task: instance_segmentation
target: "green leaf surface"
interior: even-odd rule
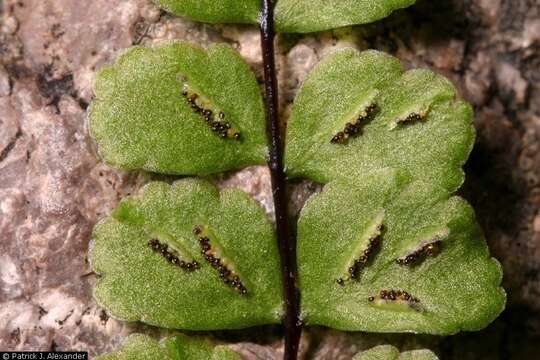
[[[254,24],[258,22],[261,5],[261,0],[155,0],[157,4],[173,14],[186,17],[198,21],[210,23],[243,23]]]
[[[307,78],[296,98],[288,127],[285,161],[289,177],[304,177],[323,183],[338,179],[355,180],[365,172],[388,167],[405,170],[411,173],[414,177],[445,188],[452,192],[462,184],[464,176],[461,167],[466,160],[473,146],[475,134],[472,122],[473,116],[471,106],[455,99],[455,89],[447,79],[427,70],[412,70],[404,72],[398,60],[386,54],[374,51],[358,52],[352,49],[345,49],[334,53],[323,59]],[[334,136],[344,129],[347,123],[354,123],[358,120],[359,132],[344,143],[331,143]],[[415,114],[422,115],[422,120],[405,120]],[[371,104],[376,108],[370,116],[368,111]]]
[[[408,351],[400,353],[396,347],[389,345],[380,345],[368,350],[362,352],[356,355],[352,360],[438,360],[438,358],[432,351],[425,349]]]
[[[416,0],[278,0],[275,11],[276,25],[279,32],[294,32],[303,33],[326,30],[350,25],[370,23],[383,18],[387,16],[395,10],[407,7],[415,3]]]
[[[343,330],[381,332],[408,332],[438,334],[452,334],[462,330],[477,330],[483,328],[501,312],[505,303],[505,294],[500,286],[502,274],[499,263],[490,257],[481,231],[474,218],[473,210],[462,198],[449,196],[445,190],[421,181],[412,181],[401,172],[384,169],[359,178],[354,182],[340,180],[326,185],[323,192],[311,198],[302,211],[298,226],[298,249],[299,277],[302,294],[302,315],[307,325],[322,325]],[[393,299],[382,295],[381,290],[408,292],[410,300],[403,293]],[[407,265],[397,263],[416,253],[416,261]],[[357,268],[353,266],[367,251],[367,256]],[[352,267],[358,270],[351,277],[348,269]],[[427,256],[429,248],[434,250]]]
[[[351,25],[370,23],[388,16],[394,11],[414,4],[416,0],[279,0],[276,5],[275,12],[276,29],[280,32],[299,33],[306,33],[331,29]],[[210,23],[238,23],[255,24],[259,22],[262,0],[155,0],[157,4],[169,12],[198,21]]]
[[[240,360],[241,358],[237,353],[224,346],[215,346],[207,340],[196,338],[191,338],[181,335],[170,337],[159,342],[146,335],[138,334],[134,334],[127,337],[121,348],[114,352],[100,356],[96,359],[101,360]]]
[[[247,65],[231,47],[224,45],[213,45],[206,51],[198,47],[180,42],[173,42],[153,48],[134,47],[130,49],[111,66],[100,71],[95,82],[95,99],[92,104],[89,116],[89,126],[91,134],[98,144],[100,154],[107,163],[113,166],[129,170],[141,169],[159,173],[186,175],[201,175],[226,171],[265,162],[266,152],[265,117],[260,90],[254,75]],[[203,115],[194,111],[188,100],[193,94],[197,95],[197,106],[213,112],[209,122]],[[232,126],[230,131],[212,131],[211,122]],[[241,134],[239,140],[235,140],[234,132]],[[223,121],[218,117],[221,111],[224,115]],[[221,132],[227,136],[222,139]]]
[[[95,289],[95,299],[115,317],[129,321],[140,321],[160,327],[195,330],[231,329],[280,322],[282,308],[282,299],[278,253],[272,227],[262,209],[247,195],[237,190],[225,190],[220,194],[213,185],[200,180],[186,179],[171,185],[159,182],[151,183],[144,187],[140,195],[124,199],[111,216],[100,223],[94,229],[91,256],[94,271],[101,275]],[[201,236],[209,238],[211,248],[210,253],[232,272],[225,278],[232,279],[235,274],[248,292],[243,295],[240,290],[224,282],[217,268],[212,267],[202,254]],[[164,254],[151,248],[152,240],[168,246]],[[184,268],[167,260],[167,252],[184,261]],[[197,261],[199,269],[189,271],[185,265]],[[196,226],[203,232],[198,235],[193,232]]]

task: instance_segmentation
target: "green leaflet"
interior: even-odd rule
[[[279,32],[292,32],[305,33],[331,29],[350,25],[370,23],[385,17],[395,10],[407,7],[415,3],[416,0],[278,0],[275,11],[276,25]]]
[[[298,94],[288,126],[285,162],[289,178],[302,177],[327,184],[322,193],[314,196],[302,210],[298,226],[299,285],[302,291],[302,317],[307,325],[321,325],[349,331],[444,333],[482,329],[502,311],[505,301],[499,263],[491,258],[470,206],[462,198],[450,196],[463,183],[463,166],[475,141],[471,106],[456,99],[455,89],[447,79],[425,69],[404,72],[398,60],[381,52],[346,49],[328,56],[313,70]],[[171,185],[157,182],[148,184],[139,195],[124,199],[110,217],[94,228],[91,256],[94,271],[100,275],[95,291],[96,300],[116,318],[175,329],[200,330],[232,329],[281,322],[283,302],[278,253],[273,230],[263,211],[246,194],[230,189],[220,194],[214,186],[201,180],[186,179]],[[206,175],[266,162],[265,116],[260,91],[253,73],[230,47],[218,45],[206,51],[184,43],[172,43],[152,49],[133,48],[98,75],[88,124],[105,162],[126,169],[140,169],[167,174]],[[191,358],[180,351],[193,351],[193,359],[208,358],[213,349],[185,346],[186,338],[168,339],[163,346],[148,338],[138,337],[120,352],[148,354],[143,358]],[[400,353],[388,347],[361,354],[359,358],[430,359],[435,356],[426,352]]]
[[[261,4],[261,0],[155,0],[157,4],[173,14],[187,17],[197,21],[212,23],[245,23],[254,24],[258,22]]]
[[[461,167],[467,158],[473,145],[475,133],[472,123],[472,109],[468,104],[455,100],[455,89],[447,79],[428,70],[411,70],[404,73],[398,60],[386,54],[374,51],[358,52],[352,49],[345,49],[326,57],[309,75],[296,98],[288,125],[285,163],[290,177],[304,177],[324,183],[337,179],[355,180],[365,172],[387,167],[406,170],[414,177],[445,188],[452,192],[462,184],[464,176]],[[334,136],[344,129],[347,123],[354,123],[372,104],[376,106],[376,110],[359,122],[358,133],[345,143],[331,143]],[[422,120],[414,120],[414,114],[422,115]]]
[[[272,228],[261,208],[245,194],[236,190],[225,190],[220,194],[215,187],[201,180],[185,179],[172,185],[156,182],[146,185],[140,195],[123,200],[111,216],[97,225],[94,230],[91,258],[94,271],[101,275],[95,289],[95,299],[115,317],[129,321],[140,321],[160,327],[195,330],[210,330],[240,328],[280,322],[282,308],[282,301],[278,253]],[[201,244],[193,231],[198,226],[210,240],[211,253],[218,257],[226,267],[239,277],[248,292],[244,295],[230,285],[225,284],[218,270],[210,265],[203,257]],[[151,249],[150,242],[155,240],[167,245],[167,251],[186,263],[198,262],[200,269],[192,271],[170,262],[162,252]]]
[[[187,337],[182,335],[178,335],[164,339],[163,341],[159,342],[146,335],[138,334],[134,334],[128,337],[120,349],[114,352],[100,356],[97,360],[240,360],[241,358],[238,354],[224,346],[213,346],[208,340]]]
[[[141,169],[159,173],[186,175],[201,175],[241,168],[250,165],[264,163],[266,154],[265,117],[260,90],[254,75],[248,66],[231,47],[223,45],[215,45],[206,50],[179,41],[153,48],[136,47],[129,50],[112,65],[99,72],[94,86],[95,96],[89,116],[89,126],[91,134],[98,144],[100,154],[109,165],[129,170]],[[199,97],[195,100],[199,107],[212,111],[211,121],[206,121],[203,115],[194,111],[187,99],[195,94]],[[219,124],[224,126],[226,122],[233,129],[213,132],[212,125]],[[240,135],[239,141],[233,137],[237,131]],[[224,118],[220,119],[219,112],[224,113]],[[228,137],[222,138],[221,133]]]
[[[278,32],[305,33],[331,29],[351,25],[370,23],[383,18],[387,16],[395,10],[407,7],[415,3],[415,0],[279,0],[276,5],[275,14],[276,27]],[[156,0],[157,4],[173,14],[187,17],[194,20],[211,23],[246,23],[253,24],[258,23],[261,5],[261,0]]]
[[[398,349],[393,346],[389,345],[381,345],[362,352],[356,355],[352,360],[438,360],[438,357],[434,353],[429,350],[421,349],[423,350],[416,350],[408,351],[400,353]]]
[[[299,279],[302,292],[302,315],[306,323],[353,331],[392,332],[411,332],[437,334],[451,334],[463,330],[477,330],[483,328],[501,312],[505,303],[505,294],[500,285],[502,275],[499,263],[490,257],[482,233],[474,219],[473,211],[465,201],[458,197],[449,197],[445,190],[421,181],[409,181],[407,176],[385,168],[359,178],[354,182],[340,180],[326,185],[322,193],[313,197],[302,210],[298,226],[298,247]],[[378,244],[370,249],[367,259],[352,278],[349,268],[370,248],[371,239],[377,238]],[[396,300],[381,295],[382,290],[403,290],[418,301],[405,301],[404,293]],[[416,252],[418,260],[412,265],[401,265],[397,262]],[[428,245],[432,245],[439,250],[431,256],[426,255]],[[337,279],[344,279],[341,286]]]

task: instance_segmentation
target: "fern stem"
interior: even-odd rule
[[[283,289],[285,300],[285,317],[284,321],[285,333],[285,339],[284,360],[296,360],[297,356],[302,327],[299,317],[299,293],[297,285],[296,240],[289,224],[288,203],[288,197],[286,185],[286,177],[283,164],[283,143],[279,120],[278,96],[274,44],[275,35],[273,14],[274,10],[274,0],[262,0],[261,31],[261,42],[263,58],[266,114],[269,143],[269,153],[268,164],[271,174],[272,187],[276,221],[277,238],[281,262]]]

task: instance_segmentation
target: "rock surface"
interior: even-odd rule
[[[86,259],[92,226],[115,207],[119,199],[133,192],[154,177],[150,174],[121,172],[101,164],[85,127],[86,109],[92,97],[92,82],[98,69],[115,58],[126,48],[135,44],[149,45],[168,39],[183,39],[204,45],[213,42],[228,42],[238,49],[258,75],[262,75],[257,29],[244,26],[211,26],[169,16],[154,6],[149,0],[5,0],[0,3],[0,350],[85,350],[94,355],[115,349],[126,335],[137,330],[159,336],[158,330],[138,324],[122,323],[111,318],[95,304],[91,294],[95,278]],[[409,66],[432,68],[453,80],[463,97],[475,105],[478,141],[466,169],[468,179],[461,193],[474,205],[494,256],[500,260],[505,270],[504,285],[508,293],[508,309],[486,330],[443,338],[425,336],[356,334],[316,328],[303,332],[302,356],[307,359],[349,359],[356,351],[386,341],[405,349],[427,345],[446,359],[533,359],[538,355],[540,330],[540,4],[534,0],[419,0],[417,5],[372,25],[304,36],[290,35],[280,36],[278,61],[283,113],[287,114],[299,85],[322,56],[339,47],[375,48],[395,54]],[[281,355],[280,329],[273,327],[211,334],[218,340],[230,343],[248,359],[279,359]],[[215,180],[222,186],[237,186],[253,195],[272,214],[268,171],[262,167],[253,167]],[[294,199],[299,202],[318,187],[304,182],[295,186]]]

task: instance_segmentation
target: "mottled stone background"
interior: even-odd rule
[[[89,267],[86,255],[92,224],[110,212],[120,198],[135,191],[152,178],[150,174],[126,173],[101,165],[85,128],[86,109],[92,98],[92,84],[96,71],[134,43],[147,45],[167,39],[184,39],[204,45],[213,42],[228,42],[238,49],[260,77],[261,65],[257,29],[243,26],[208,26],[169,16],[145,0],[0,0],[0,350],[87,350],[93,355],[114,349],[130,332],[141,331],[159,336],[159,330],[136,324],[122,323],[108,317],[90,296],[95,278]],[[352,334],[317,328],[304,332],[301,352],[306,359],[350,359],[353,352],[387,340],[404,349],[426,345],[439,353],[443,359],[537,359],[540,349],[540,180],[540,3],[536,0],[419,0],[417,5],[370,26],[305,36],[291,35],[280,37],[278,61],[284,115],[288,110],[299,84],[323,55],[338,47],[375,48],[393,53],[410,66],[430,67],[454,80],[462,96],[475,105],[478,141],[467,167],[467,182],[461,193],[474,204],[494,255],[502,262],[505,270],[504,285],[508,292],[508,309],[484,331],[447,337]],[[272,327],[212,334],[218,340],[231,343],[249,359],[278,359],[280,355],[280,328]],[[261,166],[217,179],[222,186],[237,186],[251,193],[271,213],[268,173]],[[314,190],[316,186],[300,183],[293,194],[298,201]]]

